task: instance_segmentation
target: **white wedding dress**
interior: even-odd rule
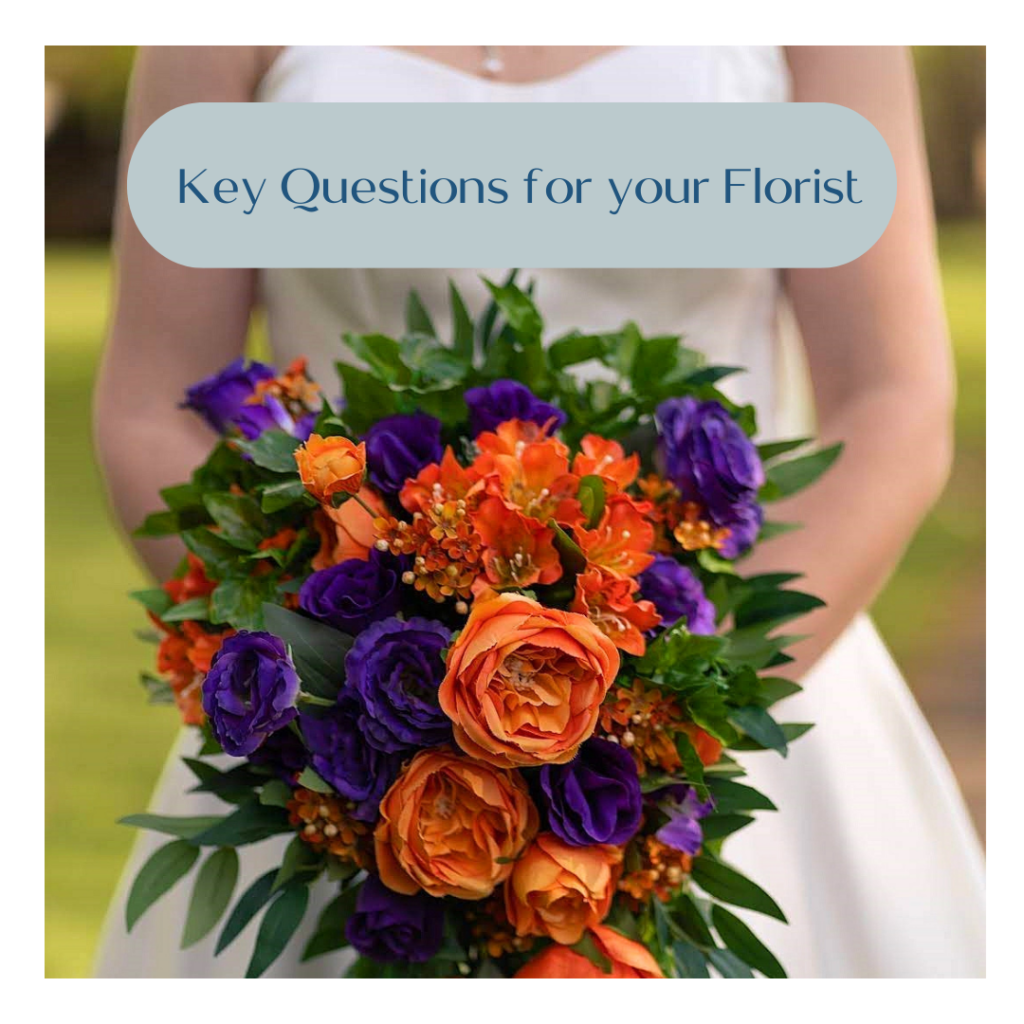
[[[870,621],[859,617],[804,679],[805,691],[780,706],[783,720],[817,723],[784,760],[769,752],[746,756],[751,778],[780,808],[728,841],[726,858],[770,891],[789,916],[789,926],[752,914],[747,918],[794,977],[963,977],[984,975],[984,887],[982,854],[956,784],[933,735]],[[283,51],[260,88],[263,101],[442,101],[450,102],[571,101],[782,101],[788,97],[788,73],[780,50],[762,47],[651,47],[616,50],[558,78],[525,85],[486,81],[406,53],[370,47],[294,47]],[[600,330],[635,318],[648,333],[682,333],[714,362],[746,366],[750,372],[734,379],[733,395],[758,404],[764,437],[796,436],[809,427],[809,406],[792,329],[783,324],[777,273],[766,270],[541,270],[522,272],[537,282],[537,296],[552,336],[571,327]],[[261,280],[278,361],[308,353],[316,378],[333,383],[332,360],[341,355],[340,332],[399,331],[405,294],[415,286],[442,331],[447,328],[446,281],[452,277],[475,310],[487,300],[478,276],[503,277],[507,270],[269,270]],[[128,883],[150,851],[167,838],[147,834],[139,838],[109,919],[97,973],[108,976],[242,976],[254,937],[253,925],[216,961],[213,935],[185,953],[177,949],[190,889],[184,884],[151,909],[129,937],[124,934],[123,907]],[[177,814],[219,813],[223,805],[184,793],[193,780],[174,754],[159,785],[152,809]],[[345,952],[300,965],[301,935],[269,973],[273,976],[337,976],[345,968]],[[244,849],[242,886],[276,863],[283,840]],[[315,895],[320,906],[331,896],[326,887]]]

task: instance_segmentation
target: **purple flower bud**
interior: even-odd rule
[[[215,736],[227,754],[239,757],[247,756],[259,747],[267,736],[286,726],[297,714],[295,706],[299,691],[299,679],[282,640],[268,633],[241,631],[224,641],[214,659],[202,687],[202,702]]]
[[[670,557],[658,554],[652,564],[639,576],[640,592],[643,599],[652,601],[662,617],[661,627],[669,628],[682,620],[691,634],[710,635],[715,632],[715,607],[706,597],[701,583],[691,570]]]
[[[369,743],[384,751],[395,752],[440,744],[451,738],[451,722],[438,705],[437,692],[445,672],[442,652],[451,640],[451,632],[440,623],[421,618],[404,621],[393,617],[369,626],[359,636],[346,657],[347,684],[359,693],[366,711],[361,723]]]
[[[410,415],[401,414],[385,417],[374,424],[365,434],[367,465],[372,483],[385,494],[398,494],[407,479],[416,476],[424,467],[441,459],[443,452],[440,421],[424,413],[418,412]]]
[[[729,529],[731,533],[721,550],[724,557],[733,558],[745,551],[755,540],[763,520],[763,514],[756,495],[766,479],[756,447],[718,401],[700,402],[692,397],[670,399],[660,404],[656,411],[667,475],[679,489],[683,500],[697,502],[703,513],[716,527]]]
[[[355,911],[346,924],[346,936],[353,947],[361,954],[379,962],[424,962],[432,958],[440,949],[443,940],[444,910],[442,901],[421,892],[411,896],[397,893],[386,887],[376,875],[370,875],[362,885],[357,896]]]
[[[202,416],[217,433],[226,433],[237,424],[238,416],[249,413],[246,407],[247,400],[253,395],[257,382],[273,378],[276,374],[273,367],[254,361],[247,364],[243,358],[239,358],[219,372],[201,380],[187,389],[183,408],[191,408]]]
[[[681,784],[663,788],[649,795],[649,799],[668,817],[668,821],[656,832],[656,839],[675,849],[694,856],[699,850],[704,840],[700,820],[714,810],[715,803],[711,798],[703,802],[698,799],[696,792],[692,787]]]
[[[563,765],[544,765],[539,771],[539,783],[545,799],[550,827],[557,836],[569,844],[580,846],[599,844],[621,845],[631,839],[640,826],[643,800],[636,764],[630,752],[617,744],[598,738],[592,738],[583,744],[576,758]]]
[[[474,437],[485,431],[493,431],[501,423],[514,419],[536,423],[542,426],[554,419],[554,430],[566,423],[566,414],[555,406],[539,399],[524,385],[516,381],[503,379],[484,387],[473,388],[466,391],[464,397],[469,410],[470,432]]]
[[[351,635],[359,633],[371,623],[395,614],[399,608],[399,592],[402,569],[402,562],[393,556],[372,549],[368,559],[350,559],[311,574],[304,582],[299,593],[300,608],[311,616]]]

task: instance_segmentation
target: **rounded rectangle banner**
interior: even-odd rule
[[[129,207],[142,234],[155,249],[177,263],[197,267],[459,267],[510,265],[554,267],[828,267],[851,261],[875,244],[890,219],[897,190],[892,156],[877,129],[854,111],[834,104],[662,103],[581,104],[201,103],[176,108],[153,123],[136,146],[128,172]]]

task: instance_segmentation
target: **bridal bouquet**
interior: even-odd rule
[[[247,975],[258,976],[283,952],[306,914],[313,883],[336,887],[301,955],[306,959],[351,945],[358,955],[349,976],[692,977],[785,976],[780,963],[729,905],[786,920],[770,895],[723,860],[723,841],[773,804],[741,781],[740,752],[786,749],[810,725],[777,723],[768,709],[799,687],[769,672],[789,660],[778,627],[822,603],[790,586],[795,574],[742,575],[742,558],[758,543],[788,526],[764,520],[763,505],[811,483],[839,453],[835,448],[780,460],[804,440],[755,446],[755,410],[729,402],[716,385],[736,368],[707,366],[675,336],[644,337],[633,323],[608,335],[572,332],[544,347],[539,311],[512,275],[475,324],[452,288],[452,343],[442,342],[416,294],[410,295],[405,336],[345,336],[364,368],[338,363],[346,400],[329,403],[298,360],[284,372],[240,360],[189,390],[185,404],[208,421],[221,438],[189,483],[164,490],[166,509],[147,518],[141,536],[180,535],[188,552],[173,580],[138,594],[158,632],[157,674],[142,677],[153,702],[172,702],[203,737],[197,756],[186,760],[200,791],[225,800],[223,816],[175,818],[141,813],[124,822],[173,836],[141,869],[127,901],[127,927],[199,862],[182,942],[195,944],[227,916],[215,947],[219,954],[262,912]],[[232,904],[239,872],[238,847],[290,834],[275,868],[255,880]],[[569,369],[582,364],[599,367],[582,382]]]

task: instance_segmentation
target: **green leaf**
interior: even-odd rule
[[[757,451],[762,462],[767,462],[775,458],[780,455],[796,449],[810,443],[812,439],[806,437],[762,444],[758,446]]]
[[[218,955],[233,942],[250,921],[269,900],[273,893],[272,885],[278,869],[271,869],[254,881],[241,897],[230,915],[218,939],[214,955]]]
[[[737,571],[733,562],[721,556],[711,548],[703,548],[696,552],[697,562],[706,571],[713,574],[736,575]]]
[[[215,492],[204,496],[204,502],[208,511],[220,529],[219,536],[240,549],[253,552],[264,537],[271,533],[269,523],[252,496],[244,494],[222,493]]]
[[[262,787],[259,798],[259,802],[266,806],[286,807],[292,796],[292,788],[286,783],[279,779],[271,779]]]
[[[347,922],[354,911],[359,890],[359,886],[353,885],[344,891],[326,906],[319,917],[316,930],[309,940],[301,956],[301,961],[305,962],[316,957],[345,947],[349,945],[345,930]]]
[[[813,610],[824,606],[825,602],[816,596],[798,591],[771,589],[757,592],[739,604],[734,613],[734,620],[737,629],[745,629],[754,626],[761,626],[765,631],[802,616]]]
[[[699,947],[714,947],[714,940],[703,914],[692,897],[682,892],[672,901],[671,908],[673,921],[693,943]]]
[[[562,566],[567,573],[576,574],[586,571],[587,557],[569,534],[552,519],[548,521],[548,526],[555,532],[553,543],[559,554]]]
[[[608,957],[601,952],[590,932],[584,932],[583,937],[568,948],[583,956],[605,974],[612,974],[612,964]]]
[[[308,887],[302,883],[285,887],[267,910],[261,923],[252,957],[246,972],[246,978],[260,977],[279,957],[298,928],[307,908],[309,897]]]
[[[185,949],[199,941],[208,934],[220,919],[230,902],[238,878],[239,860],[237,852],[228,846],[213,852],[201,866],[193,889],[180,948]]]
[[[759,810],[773,811],[777,809],[771,800],[753,788],[729,779],[708,777],[708,787],[715,800],[716,811],[722,815],[736,811]]]
[[[313,871],[322,865],[322,856],[308,843],[301,839],[300,835],[295,835],[285,850],[280,867],[273,883],[273,888],[277,890],[290,881],[298,874]]]
[[[766,709],[756,704],[749,704],[734,711],[728,720],[745,734],[758,742],[763,746],[775,750],[784,757],[788,754],[786,737],[783,731]]]
[[[185,546],[203,562],[207,574],[215,579],[222,579],[237,567],[242,554],[237,548],[207,528],[200,527],[186,531],[181,535]]]
[[[704,801],[708,799],[709,791],[704,781],[704,769],[703,764],[694,746],[685,732],[680,731],[676,736],[676,748],[681,760],[684,774],[688,783],[694,787],[699,800]]]
[[[709,978],[706,959],[703,953],[690,943],[683,940],[679,940],[673,943],[672,950],[677,972],[680,978]]]
[[[585,529],[594,529],[600,521],[605,507],[605,488],[604,483],[600,476],[589,475],[583,477],[580,482],[577,496],[580,502],[582,510],[587,520]]]
[[[312,695],[328,699],[335,699],[345,681],[345,659],[353,643],[353,638],[329,626],[274,604],[266,603],[262,610],[266,629],[287,644],[304,690]]]
[[[138,537],[161,537],[175,534],[179,532],[181,528],[178,512],[168,510],[149,514],[140,525],[132,531],[132,535]]]
[[[162,588],[150,588],[152,589],[138,590],[130,593],[130,597],[144,605],[145,608],[159,618],[173,605],[173,601],[169,594]]]
[[[744,814],[719,814],[715,813],[702,820],[700,824],[703,837],[705,841],[721,839],[736,832],[750,824],[755,820],[752,816]]]
[[[405,315],[406,329],[409,334],[420,334],[435,338],[437,334],[429,314],[415,289],[410,289],[406,300]]]
[[[716,366],[704,367],[689,375],[686,379],[687,385],[696,386],[708,384],[713,385],[719,381],[735,374],[746,372],[745,367],[727,366]]]
[[[148,703],[156,705],[175,703],[175,694],[168,681],[159,677],[146,672],[140,672],[140,682],[146,691]]]
[[[409,369],[404,363],[399,342],[393,338],[380,334],[356,335],[347,332],[344,336],[344,341],[356,356],[366,363],[372,376],[385,385],[397,383],[406,384],[410,382],[411,376]]]
[[[197,848],[184,840],[176,840],[157,849],[140,870],[134,881],[126,903],[126,925],[129,933],[144,912],[190,870],[199,853]]]
[[[794,494],[813,483],[836,461],[843,449],[842,443],[838,443],[808,455],[779,463],[769,467],[766,471],[767,480],[760,496],[761,501],[774,501]]]
[[[526,343],[540,344],[543,327],[543,321],[535,305],[527,295],[511,282],[503,286],[497,286],[485,279],[484,282],[501,312],[518,336]]]
[[[263,805],[256,801],[250,801],[203,831],[191,837],[196,845],[239,846],[254,843],[273,835],[293,831],[286,814],[282,808]]]
[[[722,906],[714,905],[712,909],[712,922],[723,942],[732,952],[748,965],[769,978],[785,978],[787,975],[781,964],[745,923]]]
[[[780,677],[760,677],[760,687],[756,702],[763,707],[769,707],[786,698],[802,691],[802,687],[791,680]]]
[[[803,524],[772,521],[765,521],[762,526],[758,536],[758,541],[766,541],[778,536],[792,532],[801,528]]]
[[[356,432],[363,433],[378,420],[399,411],[396,402],[397,396],[386,384],[381,382],[376,376],[352,366],[340,362],[335,364],[344,385],[345,409],[345,419]]]
[[[263,513],[273,513],[296,504],[300,503],[313,507],[316,503],[306,490],[300,479],[296,475],[295,479],[288,479],[267,486],[262,489],[260,508]]]
[[[221,581],[211,596],[210,620],[215,623],[226,623],[237,629],[256,631],[265,629],[263,612],[266,600],[274,593],[275,583],[272,576],[263,575]]]
[[[185,621],[208,620],[210,612],[210,597],[197,597],[185,601],[171,607],[160,617],[163,622],[170,623]]]
[[[312,768],[307,766],[300,774],[297,781],[297,785],[303,788],[320,793],[329,793],[333,792],[333,788],[318,775]]]
[[[719,948],[715,948],[708,951],[707,956],[709,960],[723,978],[754,978],[748,966],[734,954],[731,951]]]
[[[449,280],[449,297],[452,316],[453,330],[453,351],[459,358],[467,363],[471,363],[474,355],[474,326],[464,302],[458,290],[453,282]]]
[[[183,839],[190,840],[223,820],[223,816],[188,816],[179,817],[145,813],[126,816],[118,820],[118,824],[126,825],[176,836]]]
[[[607,348],[607,339],[601,335],[584,335],[574,332],[554,341],[547,349],[548,358],[552,367],[557,370],[594,359],[603,358]]]
[[[253,462],[260,467],[279,473],[296,473],[294,453],[302,442],[297,438],[281,430],[267,430],[254,440],[237,440],[233,442],[239,449],[251,456]]]
[[[756,884],[732,868],[705,855],[694,858],[692,869],[692,877],[694,882],[709,895],[724,902],[763,913],[786,923],[786,917],[772,898]]]

